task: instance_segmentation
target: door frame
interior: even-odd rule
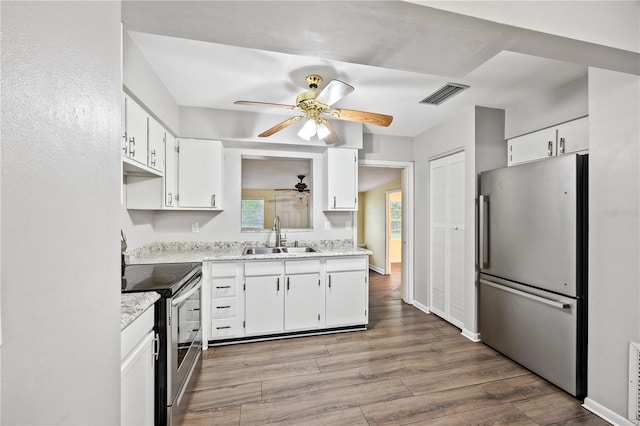
[[[402,254],[402,278],[401,291],[402,299],[405,303],[413,305],[414,301],[414,163],[407,161],[395,161],[358,159],[358,166],[385,167],[401,169],[401,175],[403,198],[403,228],[402,233],[403,237]],[[354,214],[353,241],[357,245],[357,214]]]
[[[391,265],[392,261],[391,256],[391,230],[390,223],[391,219],[390,214],[390,198],[391,194],[400,193],[402,198],[402,189],[393,189],[385,192],[385,272],[390,275],[391,271]],[[403,210],[405,205],[402,205]]]

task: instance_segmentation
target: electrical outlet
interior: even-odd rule
[[[193,222],[192,225],[192,232],[195,233],[199,232],[199,223],[197,222]]]
[[[345,228],[346,230],[350,230],[352,229],[352,225],[351,221],[346,221],[345,224]]]
[[[325,221],[325,231],[327,231],[331,230],[331,225],[330,221]]]

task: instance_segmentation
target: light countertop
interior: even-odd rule
[[[371,251],[353,246],[351,242],[346,243],[342,240],[323,240],[317,241],[302,242],[299,246],[309,246],[315,248],[318,252],[292,253],[278,253],[255,255],[242,255],[244,247],[252,247],[261,245],[250,242],[195,243],[154,243],[126,253],[127,264],[168,263],[215,261],[259,260],[280,259],[314,258],[348,256],[366,256],[372,254]]]
[[[140,293],[127,293],[121,294],[121,330],[123,330],[149,308],[153,308],[154,303],[161,297],[157,292],[142,292]]]

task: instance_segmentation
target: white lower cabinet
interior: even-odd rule
[[[153,330],[154,312],[153,307],[146,311],[132,323],[121,332],[121,425],[154,425],[154,406],[155,384],[154,371],[155,365],[154,342],[155,334]]]
[[[284,307],[284,288],[283,267],[281,261],[273,262],[246,262],[245,267],[245,335],[253,335],[277,333],[283,331]]]
[[[244,319],[243,307],[238,290],[241,279],[241,265],[236,262],[206,262],[203,267],[211,276],[207,292],[203,292],[203,297],[207,298],[201,305],[210,311],[203,314],[211,317],[209,336],[211,340],[241,337],[245,334],[242,327]]]
[[[205,271],[209,267],[211,276],[208,294],[203,293],[209,310],[205,315],[210,318],[209,342],[220,342],[231,339],[271,336],[276,337],[285,333],[310,331],[331,328],[364,325],[368,324],[368,260],[366,256],[285,260],[265,260],[230,262],[205,262]]]
[[[368,324],[368,282],[367,259],[363,257],[349,258],[327,259],[326,264],[326,313],[325,326],[333,327],[364,324]]]
[[[312,329],[318,328],[321,320],[320,309],[320,260],[303,260],[299,261],[285,261],[285,275],[284,328],[288,331],[294,331]]]

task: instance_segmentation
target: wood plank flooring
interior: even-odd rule
[[[460,330],[434,315],[428,315],[400,300],[400,279],[397,265],[391,277],[370,272],[370,328],[364,331],[217,347],[205,350],[202,371],[191,397],[183,425],[253,425],[276,424],[307,425],[390,425],[423,424],[441,425],[496,424],[531,425],[570,424],[604,425],[609,424],[583,408],[577,400],[481,343],[473,343],[460,335]]]

